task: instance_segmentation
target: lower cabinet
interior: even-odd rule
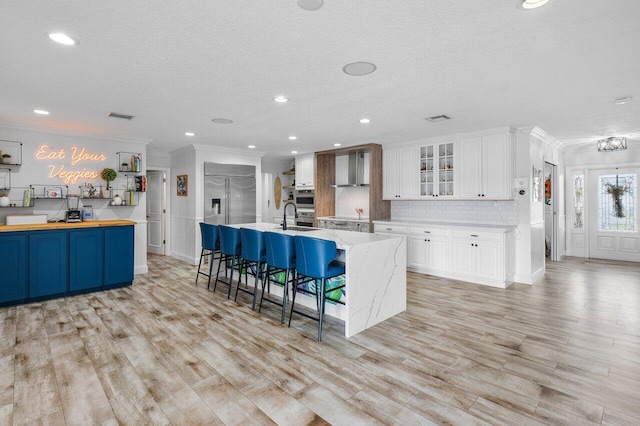
[[[29,234],[29,242],[28,259],[29,263],[28,296],[29,300],[37,300],[45,297],[63,295],[67,292],[68,280],[68,272],[69,250],[68,241],[69,231],[38,231]]]
[[[408,243],[408,268],[412,271],[504,288],[513,282],[515,271],[515,248],[514,231],[510,229],[495,229],[485,230],[480,227],[476,230],[472,228],[442,225],[421,228],[391,224],[383,224],[375,223],[375,233],[387,233],[406,236]]]
[[[475,239],[454,239],[453,244],[453,259],[452,272],[455,274],[474,276],[491,280],[499,280],[503,279],[502,266],[503,262],[502,255],[502,244],[497,242],[483,241]]]
[[[106,229],[104,235],[105,243],[104,268],[105,266],[104,283],[105,288],[123,285],[131,283],[133,279],[134,263],[134,226],[127,227],[114,227]]]
[[[113,226],[82,229],[4,232],[0,234],[0,264],[4,266],[0,281],[0,306],[22,303],[69,295],[131,284],[133,280],[134,262],[134,226]]]
[[[27,278],[28,274],[27,267],[27,235],[23,234],[0,234],[0,262],[3,266],[2,273],[2,279],[0,279],[0,305],[19,303],[24,302],[27,296]]]
[[[410,267],[420,268],[432,271],[448,272],[450,268],[451,248],[450,240],[448,231],[411,228],[409,238],[408,263]]]
[[[70,271],[69,288],[70,292],[77,292],[92,289],[100,289],[103,283],[104,269],[104,233],[102,229],[88,229],[86,230],[76,230],[70,231]]]

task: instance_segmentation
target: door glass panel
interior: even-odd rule
[[[573,174],[573,229],[584,229],[584,173],[578,174]]]
[[[598,176],[598,230],[611,231],[637,232],[637,174],[609,174]]]

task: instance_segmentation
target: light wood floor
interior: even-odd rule
[[[220,286],[215,294],[200,286],[194,288],[195,268],[171,258],[149,256],[150,273],[136,277],[136,285],[127,288],[17,307],[0,308],[0,424],[88,425],[93,424],[349,424],[570,424],[640,424],[640,264],[575,259],[549,264],[545,279],[533,287],[517,284],[503,290],[408,273],[408,311],[346,341],[339,321],[329,321],[322,344],[315,340],[316,323],[294,319],[296,329],[280,326],[278,306],[268,305],[261,315],[250,310],[248,294],[240,294],[238,303],[226,300],[226,287]]]

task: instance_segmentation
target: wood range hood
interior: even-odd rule
[[[336,166],[336,156],[360,152],[369,154],[369,187],[369,230],[373,233],[373,220],[390,219],[390,201],[382,199],[383,184],[382,165],[382,146],[378,144],[366,144],[345,148],[315,152],[314,159],[315,214],[316,218],[320,217],[335,216]]]

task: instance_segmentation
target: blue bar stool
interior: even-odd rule
[[[299,278],[294,289],[289,324],[290,327],[293,312],[315,320],[316,318],[301,312],[294,310],[295,300],[297,291],[315,295],[318,309],[318,341],[322,341],[322,329],[325,305],[326,293],[334,291],[344,287],[344,285],[326,290],[326,283],[327,279],[345,274],[345,264],[336,260],[337,254],[337,247],[335,242],[311,237],[295,236],[296,254],[296,267]],[[303,287],[305,277],[309,279],[316,280],[315,291],[307,289]],[[317,280],[321,281],[320,287],[317,284]]]
[[[228,298],[230,298],[231,288],[233,281],[233,272],[236,267],[240,265],[241,253],[241,241],[239,229],[232,227],[223,225],[219,225],[220,245],[221,258],[218,266],[215,283],[214,284],[214,293],[216,288],[218,281],[228,285],[229,287],[228,294]],[[230,260],[231,262],[231,276],[228,282],[219,280],[220,267],[224,261],[225,267],[225,276],[226,278],[227,265]]]
[[[272,232],[264,232],[266,247],[266,265],[267,263],[266,277],[263,281],[262,292],[259,307],[259,313],[261,310],[263,300],[282,306],[281,317],[281,324],[283,324],[285,319],[288,295],[289,291],[289,283],[294,281],[296,273],[296,261],[295,240],[293,236],[285,234]],[[269,297],[265,298],[265,284],[270,294],[270,284],[274,275],[284,271],[283,296],[281,303]]]
[[[210,282],[212,274],[212,269],[215,257],[220,258],[218,225],[210,224],[200,222],[201,238],[201,252],[196,279],[196,286],[200,275],[208,276],[208,281],[207,288],[210,288]],[[201,268],[203,257],[206,257],[210,255],[209,266],[209,273],[201,272]]]
[[[237,300],[238,291],[241,290],[253,296],[252,309],[255,309],[256,297],[258,289],[258,279],[262,276],[264,267],[266,266],[266,247],[263,232],[252,229],[244,228],[240,228],[241,246],[241,254],[243,261],[243,265],[245,269],[245,283],[247,288],[243,289],[240,287],[241,281],[239,279],[234,300]],[[255,278],[253,293],[248,290],[248,277],[251,267],[255,267],[253,274]]]

